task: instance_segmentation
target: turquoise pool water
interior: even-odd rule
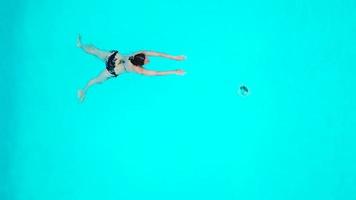
[[[0,200],[136,200],[140,199],[165,200],[198,200],[352,200],[356,199],[356,97],[355,93],[356,79],[356,0],[299,1],[263,0],[241,1],[224,0],[218,1],[165,1],[161,0],[143,1],[54,1],[50,0],[24,1],[1,2],[0,11],[1,92],[0,105]],[[188,73],[184,76],[147,77],[128,73],[91,89],[84,103],[80,105],[76,98],[76,91],[105,66],[97,59],[76,48],[77,33],[82,33],[83,41],[107,50],[116,49],[126,54],[143,49],[155,50],[177,55],[184,54],[189,58],[182,63],[153,57],[147,68],[158,70],[183,68]],[[241,85],[247,85],[249,92],[248,96],[240,96],[238,90]]]

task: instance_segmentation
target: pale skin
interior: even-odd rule
[[[184,75],[186,71],[179,69],[175,70],[159,71],[145,69],[145,68],[133,65],[131,62],[128,62],[128,65],[135,73],[148,76],[152,76],[175,75]],[[112,54],[111,52],[103,51],[99,49],[92,45],[82,44],[80,34],[77,39],[77,47],[83,49],[87,53],[95,56],[105,62],[108,56]],[[161,52],[141,50],[131,55],[135,55],[143,52],[146,56],[144,63],[145,66],[150,62],[149,57],[161,57],[178,61],[186,60],[186,57],[181,55],[177,56],[167,54]],[[86,92],[94,85],[102,83],[110,78],[103,77],[108,72],[104,70],[101,74],[94,78],[89,81],[84,88],[79,90],[78,93],[79,100],[82,101],[85,99]],[[119,63],[115,61],[115,68],[119,67]],[[119,57],[116,54],[115,58]]]

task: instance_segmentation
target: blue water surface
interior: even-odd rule
[[[212,1],[187,1],[142,0],[130,1],[13,0],[0,2],[0,78],[0,200],[143,200],[356,200],[356,92],[356,0],[301,0],[297,1],[265,0],[237,1],[230,0]],[[143,49],[188,56],[186,61],[178,62],[161,58],[152,58],[147,68],[155,70],[185,69],[187,73],[183,76],[161,76],[151,77],[134,74],[125,74],[94,87],[88,92],[86,100],[81,104],[77,100],[76,91],[105,68],[104,63],[76,47],[76,37],[80,33],[84,41],[106,50],[116,49],[125,54]],[[240,85],[248,86],[248,95],[240,95]]]

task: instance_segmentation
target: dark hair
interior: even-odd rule
[[[129,59],[133,65],[142,67],[144,64],[145,59],[146,57],[144,53],[140,53],[133,56],[130,56]]]

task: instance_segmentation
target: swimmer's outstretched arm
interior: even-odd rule
[[[185,60],[186,57],[182,55],[176,56],[171,55],[164,53],[153,51],[140,51],[140,53],[143,53],[147,55],[148,56],[155,56],[162,57],[166,58],[180,61],[181,60]]]
[[[137,72],[136,73],[148,76],[156,76],[169,75],[173,74],[178,75],[184,75],[185,73],[185,71],[183,70],[176,70],[160,71],[148,70],[140,67],[136,67],[133,69]]]

